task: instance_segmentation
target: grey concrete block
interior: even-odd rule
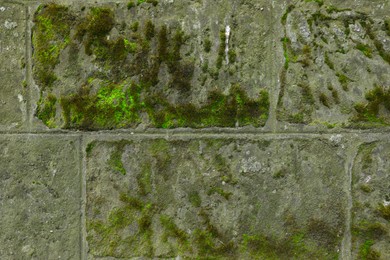
[[[345,155],[343,149],[326,140],[316,139],[262,139],[256,140],[200,139],[194,140],[176,139],[168,141],[161,139],[146,140],[92,141],[86,146],[87,156],[87,239],[90,259],[101,259],[143,257],[172,257],[244,259],[266,259],[270,258],[287,259],[335,259],[339,256],[346,223],[348,176],[344,171]]]
[[[0,231],[0,259],[80,259],[81,231],[81,184],[79,152],[79,139],[72,137],[44,136],[30,135],[26,136],[12,135],[0,135]]]

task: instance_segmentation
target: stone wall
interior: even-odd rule
[[[217,259],[390,259],[390,37],[390,4],[385,0],[274,0],[206,0],[56,1],[0,0],[0,259],[134,259],[164,258]]]

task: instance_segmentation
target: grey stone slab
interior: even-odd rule
[[[71,137],[43,136],[30,135],[26,136],[11,135],[0,135],[0,142],[0,259],[80,259],[81,231],[81,183],[79,153],[79,143],[78,138]]]
[[[346,224],[348,175],[344,172],[345,155],[342,147],[324,139],[272,139],[266,140],[200,139],[186,140],[178,138],[173,140],[155,139],[111,141],[92,141],[86,146],[87,158],[87,204],[86,208],[87,222],[87,239],[90,259],[103,259],[141,257],[167,257],[235,259],[337,259],[341,251],[341,244]]]
[[[374,142],[361,145],[357,156],[355,159],[355,164],[353,170],[353,186],[352,233],[353,259],[390,259],[390,217],[390,162],[389,158],[390,154],[390,144],[387,142]]]
[[[388,126],[390,122],[390,114],[388,102],[384,96],[389,94],[390,76],[390,32],[388,28],[390,7],[388,1],[339,1],[301,1],[287,5],[280,22],[283,26],[284,34],[282,41],[285,64],[280,75],[280,89],[278,107],[278,117],[280,121],[296,124],[324,125],[330,127],[345,127],[368,128]]]
[[[25,42],[26,26],[26,8],[20,4],[0,3],[0,69],[1,79],[0,96],[0,129],[14,129],[23,127],[23,122],[25,122],[27,114],[26,109],[26,101],[28,98],[25,80],[25,53],[26,47]]]
[[[52,112],[48,116],[37,114],[49,128],[99,129],[149,127],[166,128],[189,127],[203,128],[213,126],[230,127],[252,125],[256,127],[264,126],[268,117],[268,97],[265,93],[273,91],[272,83],[276,81],[276,73],[273,67],[274,58],[271,50],[274,42],[279,41],[273,30],[274,20],[273,7],[266,1],[240,3],[229,1],[205,1],[201,2],[185,0],[186,1],[158,1],[157,5],[149,1],[129,7],[128,3],[137,1],[103,4],[86,4],[82,6],[78,3],[66,5],[67,10],[58,5],[42,6],[34,16],[36,22],[33,28],[34,62],[34,79],[39,88],[40,95],[35,102],[43,110]],[[214,109],[214,113],[220,112],[219,118],[226,117],[224,121],[207,118],[213,112],[205,113],[203,109],[208,103],[220,101],[211,95],[215,92],[227,95],[239,86],[243,91],[240,97],[248,107],[242,108],[226,108]],[[45,31],[45,18],[55,24],[50,29],[50,39],[43,40],[39,35]],[[109,26],[99,33],[93,27],[92,20],[107,19],[102,23]],[[253,100],[261,100],[260,104],[246,103],[244,95]],[[52,55],[50,61],[39,60],[47,54]],[[59,27],[53,17],[63,17]],[[149,40],[145,33],[148,26],[152,32]],[[115,89],[116,96],[110,96],[113,92],[106,92],[106,88]],[[54,100],[54,96],[58,100],[52,105],[45,101]],[[80,99],[84,99],[84,104],[77,104]],[[225,39],[228,30],[230,39]],[[162,34],[166,25],[166,36]],[[131,88],[135,83],[139,88]],[[240,118],[237,113],[245,114]],[[188,114],[200,116],[188,117]],[[229,97],[230,103],[235,98]],[[57,102],[62,99],[68,102]],[[58,15],[58,11],[65,15]]]

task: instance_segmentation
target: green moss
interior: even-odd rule
[[[226,40],[226,30],[224,29],[222,30],[221,30],[219,35],[220,41],[218,50],[218,54],[216,66],[219,70],[221,68],[225,57]]]
[[[388,221],[390,221],[390,205],[379,204],[377,210],[381,216],[383,218],[387,220]]]
[[[70,13],[66,7],[52,3],[52,4],[41,5],[35,14],[33,20],[35,24],[32,34],[32,40],[34,47],[33,58],[35,62],[34,65],[34,76],[38,83],[44,88],[51,88],[57,78],[54,72],[54,68],[58,64],[61,51],[69,44],[71,26],[73,23],[74,18]]]
[[[324,1],[322,0],[305,0],[306,3],[311,2],[315,2],[321,7],[324,3]]]
[[[115,171],[120,173],[124,175],[126,175],[126,170],[125,170],[123,165],[122,160],[123,149],[116,147],[114,151],[111,154],[108,163],[112,168]]]
[[[139,27],[139,23],[140,22],[136,21],[134,22],[130,25],[130,29],[134,32],[137,32]]]
[[[147,40],[151,40],[155,35],[155,27],[152,21],[150,20],[148,20],[145,25],[145,29],[144,33],[145,37]]]
[[[371,58],[372,58],[372,49],[367,45],[359,43],[360,44],[356,45],[356,49],[360,50],[366,57]]]
[[[352,80],[345,75],[341,73],[336,73],[336,75],[338,78],[339,82],[341,85],[344,91],[348,91],[348,85]]]
[[[325,54],[325,64],[327,64],[330,69],[333,70],[335,69],[334,66],[333,62],[331,61],[327,52]]]
[[[168,241],[166,240],[170,237],[177,239],[178,242],[180,246],[185,247],[182,250],[188,246],[188,236],[186,232],[179,228],[178,228],[173,219],[166,215],[161,215],[160,218],[161,225],[163,226],[164,230],[163,242],[164,241]]]
[[[198,192],[196,191],[192,191],[194,192],[190,192],[188,195],[189,200],[191,204],[195,207],[200,207],[202,202],[201,199],[201,198]]]
[[[208,53],[211,51],[212,44],[210,40],[208,39],[206,39],[203,44],[204,48],[204,51]]]
[[[367,122],[383,124],[388,124],[389,122],[384,119],[379,117],[379,110],[381,105],[389,111],[390,111],[390,91],[378,86],[377,85],[374,89],[366,93],[366,97],[367,103],[361,103],[355,104],[355,108],[356,112],[355,116],[352,119],[353,122]]]
[[[359,258],[363,260],[378,260],[380,259],[380,255],[376,251],[372,249],[372,245],[375,243],[371,240],[366,240],[361,246],[359,250]]]
[[[44,124],[51,128],[55,127],[55,122],[54,122],[56,114],[56,106],[57,100],[56,96],[50,93],[51,94],[48,94],[45,100],[46,101],[42,101],[42,96],[38,105],[36,113],[37,117],[42,120]]]
[[[134,1],[130,1],[129,3],[128,1],[127,8],[129,10],[136,6],[135,2]]]
[[[216,193],[218,194],[227,200],[229,200],[231,195],[233,194],[230,192],[228,192],[223,189],[219,187],[213,187],[207,192],[207,196],[208,194],[209,196]]]
[[[86,148],[86,154],[88,158],[91,154],[93,150],[97,143],[98,142],[94,141],[89,143],[88,144]]]
[[[144,196],[152,192],[151,174],[152,174],[151,168],[151,164],[148,163],[148,164],[143,165],[141,173],[137,176],[137,181],[140,195]]]
[[[322,104],[327,107],[330,108],[330,106],[328,98],[324,93],[320,93],[319,99]]]
[[[228,52],[228,56],[230,64],[231,63],[235,63],[236,61],[237,55],[235,51],[236,50],[230,49]]]
[[[287,9],[281,18],[281,21],[284,26],[286,23],[287,18],[288,14],[296,7],[293,5],[289,5],[287,8]]]
[[[370,193],[374,190],[371,186],[366,184],[362,184],[361,186],[360,184],[360,188],[363,192],[367,193]]]
[[[285,36],[282,40],[283,45],[284,55],[285,60],[284,67],[287,70],[288,69],[290,60],[288,51],[288,47],[290,43],[290,40],[286,37]]]

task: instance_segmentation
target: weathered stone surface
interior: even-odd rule
[[[285,122],[305,124],[313,123],[324,124],[330,127],[340,126],[365,127],[376,127],[390,124],[390,104],[388,100],[390,93],[390,22],[389,18],[390,6],[388,1],[379,1],[374,4],[370,1],[299,1],[288,6],[280,21],[284,26],[285,35],[282,41],[284,50],[285,64],[280,77],[281,86],[278,105],[278,119]]]
[[[78,139],[71,137],[30,136],[0,135],[0,203],[1,207],[0,214],[0,253],[1,259],[80,259],[81,225],[80,221],[81,189],[80,165],[78,155]]]
[[[26,105],[27,95],[25,79],[25,52],[26,48],[25,41],[25,36],[26,14],[25,9],[22,5],[6,3],[0,3],[0,73],[1,77],[0,98],[0,129],[10,129],[21,128],[23,123],[26,119]]]
[[[172,257],[245,259],[337,259],[344,234],[348,179],[344,171],[345,156],[343,150],[327,140],[283,139],[240,140],[214,139],[182,140],[147,139],[141,141],[131,140],[90,142],[87,147],[87,238],[90,258],[108,257],[127,258],[136,257]]]
[[[255,4],[249,1],[236,2],[228,1],[187,1],[158,1],[157,6],[150,1],[139,4],[129,5],[125,3],[98,5],[87,5],[81,8],[79,4],[66,7],[55,5],[41,6],[34,18],[33,38],[34,52],[34,78],[42,91],[42,98],[38,103],[37,117],[50,127],[80,128],[85,129],[148,127],[170,128],[177,127],[208,127],[213,126],[230,127],[250,125],[258,127],[264,125],[268,117],[269,103],[268,92],[274,79],[272,72],[273,54],[270,50],[275,39],[272,29],[275,22],[272,13],[274,8],[265,1],[259,1]]]
[[[375,142],[366,144],[360,146],[359,152],[355,160],[353,170],[353,202],[352,217],[353,215],[352,229],[353,255],[354,259],[390,259],[390,177],[389,173],[390,169],[390,163],[389,159],[390,151],[390,144],[387,142]]]

